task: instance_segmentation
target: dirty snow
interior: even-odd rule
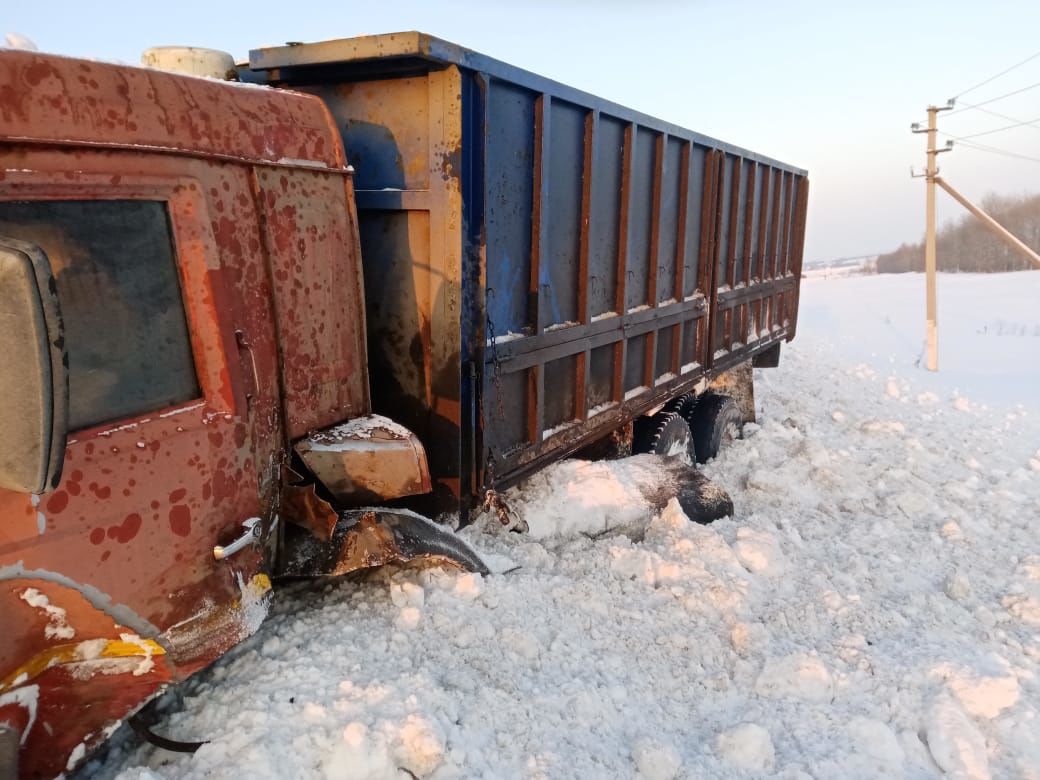
[[[374,437],[384,439],[407,440],[411,437],[410,431],[401,425],[384,416],[373,414],[355,418],[335,427],[313,433],[305,442],[308,450],[315,451],[337,451],[345,445],[362,440],[368,440]]]
[[[659,514],[640,504],[631,461],[611,465],[565,462],[531,480],[518,507],[532,531],[512,534],[491,520],[464,532],[473,545],[520,567],[491,577],[434,570],[380,572],[364,581],[299,585],[282,591],[260,632],[161,701],[159,733],[178,739],[211,741],[191,757],[141,745],[126,728],[84,774],[100,777],[499,778],[1036,778],[1040,777],[1040,415],[1037,344],[1040,273],[942,279],[939,292],[970,297],[961,322],[939,332],[949,374],[927,375],[913,365],[920,348],[922,284],[919,275],[806,282],[802,302],[807,315],[778,369],[756,372],[759,421],[704,471],[731,493],[737,516],[704,526],[688,522],[675,501]],[[984,354],[981,364],[957,358],[961,349]],[[1010,337],[996,322],[1023,325]]]

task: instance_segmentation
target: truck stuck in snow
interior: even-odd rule
[[[210,78],[12,50],[0,52],[0,282],[0,553],[0,764],[10,776],[52,776],[73,768],[120,723],[168,686],[199,670],[257,630],[266,613],[272,578],[326,576],[419,559],[484,570],[480,556],[432,518],[463,523],[484,507],[508,514],[497,494],[548,464],[575,453],[642,452],[712,458],[731,424],[754,417],[750,365],[777,365],[781,344],[795,335],[808,185],[804,171],[649,117],[421,33],[402,33],[255,50],[241,66],[198,51],[154,52],[150,61],[184,69],[215,61]]]

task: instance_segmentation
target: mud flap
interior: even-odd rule
[[[301,532],[286,538],[286,552],[278,576],[289,578],[336,576],[393,563],[429,562],[435,564],[447,564],[467,571],[489,574],[488,567],[471,547],[449,530],[420,515],[403,510],[372,509],[342,511],[329,540],[324,541],[309,533]]]

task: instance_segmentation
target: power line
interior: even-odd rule
[[[955,95],[954,100],[970,92],[995,80],[1000,77],[1033,60],[1040,57],[1040,50],[1025,59],[994,75]]]
[[[1036,162],[1040,164],[1040,158],[1036,158],[983,144],[971,141],[967,141],[963,138],[940,131],[940,134],[963,145],[964,147],[980,151],[984,151],[1013,158]]]
[[[970,142],[962,144],[971,149],[995,154],[1011,158],[1040,163],[1040,158],[1032,157],[984,145],[974,144]]]
[[[1016,118],[985,108],[978,108],[968,104],[964,104],[969,108],[977,108],[978,111],[1011,122],[1021,122]],[[1034,125],[1029,125],[1036,129],[1040,130],[1040,126]],[[1022,124],[1026,127],[1026,122]]]
[[[1027,91],[1040,87],[1040,82],[1038,82],[1019,89],[981,102],[977,104],[965,104],[964,108],[953,110],[947,116],[947,118],[967,110],[973,109],[977,109],[981,107]]]
[[[961,141],[995,133],[1019,127],[1031,125],[1031,126],[1038,127],[1037,123],[1040,122],[1040,118],[1026,121],[1017,121],[1012,124],[960,137]]]

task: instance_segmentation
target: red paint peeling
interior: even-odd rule
[[[91,543],[95,545],[101,544],[104,540],[105,536],[105,529],[98,527],[92,530],[89,538]]]
[[[184,488],[180,488],[170,493],[169,497],[169,501],[171,504],[175,504],[179,502],[184,498],[188,491]]]

